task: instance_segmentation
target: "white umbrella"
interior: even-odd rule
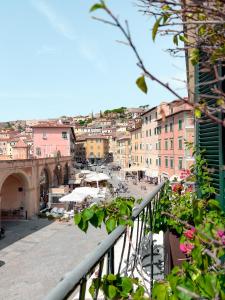
[[[88,174],[93,172],[89,170],[81,170],[80,174],[81,173],[82,174]]]
[[[97,197],[98,193],[99,193],[99,189],[98,188],[82,187],[78,187],[73,190],[72,193],[69,194],[59,199],[60,202],[82,202],[85,198],[89,196],[92,197]]]
[[[98,186],[98,182],[101,181],[109,180],[110,178],[109,176],[103,173],[97,173],[93,174],[93,173],[91,174],[86,176],[85,181],[88,182],[97,182],[97,188]]]

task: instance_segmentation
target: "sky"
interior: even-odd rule
[[[147,95],[140,91],[135,84],[136,79],[142,74],[137,66],[136,58],[129,47],[116,41],[124,40],[117,28],[93,20],[91,16],[105,17],[104,13],[100,11],[90,14],[89,9],[97,0],[9,0],[0,2],[0,121],[53,118],[65,115],[72,116],[92,113],[123,106],[128,107],[136,107],[143,105],[155,106],[163,101],[170,101],[174,99],[173,95],[152,81],[147,81],[149,90]],[[170,38],[157,38],[155,43],[151,39],[152,20],[137,10],[137,0],[108,0],[107,2],[112,11],[122,20],[128,20],[132,37],[141,55],[150,71],[165,82],[169,82],[182,96],[186,96],[185,84],[181,81],[185,79],[185,59],[174,59],[165,50],[171,46]]]

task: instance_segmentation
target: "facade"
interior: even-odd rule
[[[158,128],[160,128],[160,132],[158,136],[158,159],[159,175],[161,179],[165,178],[169,178],[173,176],[181,177],[184,172],[189,169],[194,162],[192,155],[185,145],[186,142],[194,142],[194,120],[193,113],[191,107],[184,103],[180,101],[174,101],[170,103],[165,108],[165,118],[158,118]]]
[[[47,122],[49,123],[40,123],[32,127],[33,129],[33,152],[34,158],[56,157],[60,153],[61,156],[74,156],[75,146],[75,135],[72,127],[70,126],[57,123],[53,123]]]
[[[19,139],[13,147],[12,154],[12,158],[13,160],[28,159],[29,157],[29,148],[27,144],[21,139]]]
[[[86,139],[86,157],[89,161],[93,162],[102,161],[108,156],[109,152],[109,141],[108,137],[101,135],[95,135],[91,136],[87,136]]]
[[[160,117],[160,111],[162,107],[163,104],[159,105],[161,106],[154,107],[142,114],[142,150],[142,154],[143,168],[144,166],[146,170],[145,173],[146,177],[158,177],[159,175],[159,164],[160,160],[159,153],[161,145],[160,138],[159,139],[160,132],[160,128],[158,125],[157,119]]]
[[[81,137],[77,137],[75,145],[75,155],[74,157],[76,162],[81,163],[85,163],[87,159],[86,156],[86,137],[85,137],[79,136]]]
[[[143,165],[143,161],[142,142],[142,127],[140,123],[139,126],[135,128],[130,130],[131,136],[131,166],[138,166],[142,167]]]
[[[126,134],[128,135],[125,135],[116,139],[116,149],[117,149],[114,160],[121,168],[128,168],[131,164],[131,138],[130,134]]]

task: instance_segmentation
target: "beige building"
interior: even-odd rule
[[[119,137],[116,140],[116,148],[117,150],[114,158],[114,162],[120,166],[122,168],[128,168],[131,164],[131,138],[130,134],[126,134],[126,135]]]
[[[159,106],[153,107],[142,114],[142,156],[143,154],[142,160],[142,164],[145,169],[146,167],[145,175],[148,177],[157,177],[159,172],[159,168],[160,160],[159,154],[161,147],[161,141],[160,136],[161,132],[161,128],[158,124],[157,120],[161,117],[161,113],[164,109],[165,103],[163,103]]]
[[[109,141],[108,137],[101,135],[94,135],[92,136],[87,136],[86,139],[86,157],[89,161],[94,162],[106,159],[109,153]]]
[[[142,130],[141,123],[135,128],[130,130],[131,136],[131,167],[135,166],[140,167],[144,166],[143,165],[143,158],[142,139]]]

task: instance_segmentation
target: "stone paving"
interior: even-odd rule
[[[4,248],[0,252],[0,261],[6,263],[0,269],[0,300],[36,300],[43,299],[43,296],[47,294],[48,290],[54,287],[66,272],[68,272],[81,262],[97,245],[106,235],[105,230],[97,230],[90,227],[87,234],[82,233],[79,229],[74,226],[72,222],[68,223],[60,223],[56,221],[32,233]],[[34,223],[41,223],[46,220],[39,219],[39,220],[26,221],[26,224],[17,224],[20,232],[25,225],[27,232],[27,227],[33,228]],[[6,231],[6,236],[13,233],[9,231],[16,228],[12,228]],[[4,238],[0,244],[4,241]]]

